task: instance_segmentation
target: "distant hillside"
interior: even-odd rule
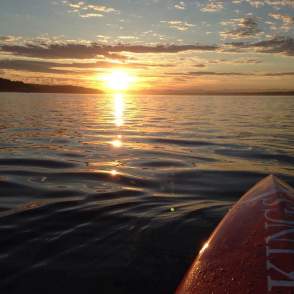
[[[0,92],[28,92],[33,93],[31,92],[42,93],[72,93],[89,94],[93,94],[102,93],[102,91],[95,89],[88,88],[76,86],[64,85],[53,85],[31,84],[18,81],[13,81],[6,79],[0,78]]]
[[[52,85],[32,84],[26,83],[19,81],[13,81],[6,79],[0,78],[0,92],[16,92],[39,93],[65,93],[88,94],[99,94],[104,92],[101,90],[83,87],[67,85]],[[256,96],[260,95],[277,96],[294,96],[294,91],[269,91],[249,92],[245,92],[237,91],[239,92],[227,91],[220,92],[212,91],[197,91],[199,92],[191,91],[160,89],[162,90],[150,90],[139,92],[130,91],[130,94],[137,94],[160,95],[233,95]]]

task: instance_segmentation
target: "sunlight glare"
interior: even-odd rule
[[[120,148],[122,145],[122,141],[118,139],[117,139],[115,140],[114,140],[111,142],[112,146],[116,148]]]
[[[121,94],[115,94],[114,99],[114,118],[115,118],[114,122],[117,127],[121,127],[123,125],[124,121],[123,119],[124,105],[123,95]]]
[[[135,80],[134,76],[131,76],[127,71],[123,70],[115,70],[111,72],[111,74],[105,77],[105,81],[108,88],[114,91],[123,91],[127,90],[134,81]]]
[[[206,242],[201,249],[199,253],[199,254],[203,254],[205,250],[209,247],[209,242]]]
[[[112,176],[116,176],[118,174],[117,170],[113,169],[112,171],[111,169],[111,174]]]

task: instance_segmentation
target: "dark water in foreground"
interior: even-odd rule
[[[151,96],[147,97],[44,94],[10,94],[0,93],[0,293],[172,293],[203,243],[230,207],[250,186],[269,173],[275,173],[294,186],[294,97],[219,97]]]

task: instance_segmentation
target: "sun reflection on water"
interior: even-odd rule
[[[111,143],[113,147],[118,148],[122,147],[122,140],[118,139],[116,139],[111,142]]]
[[[114,95],[114,122],[117,127],[121,127],[124,123],[123,117],[124,111],[124,99],[123,94],[119,93],[118,93]]]
[[[113,169],[112,171],[111,169],[111,174],[112,176],[116,176],[118,174],[117,170]]]
[[[122,131],[122,127],[124,124],[124,108],[125,104],[124,99],[124,95],[121,93],[120,93],[113,94],[113,98],[112,96],[113,102],[113,121],[117,131],[117,133],[115,137],[110,143],[111,144],[113,148],[118,149],[122,147],[123,143],[121,131]],[[118,169],[114,169],[110,171],[111,174],[114,178],[118,173]],[[116,163],[115,161],[114,164]]]

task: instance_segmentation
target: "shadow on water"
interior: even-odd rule
[[[292,124],[293,117],[285,114],[294,110],[294,103],[287,99],[287,108],[266,103],[267,97],[249,101],[230,97],[181,97],[181,120],[178,113],[179,99],[174,97],[124,97],[116,98],[101,96],[50,96],[37,94],[24,97],[20,94],[2,94],[3,104],[0,113],[1,136],[0,151],[0,293],[172,293],[199,250],[219,221],[238,198],[256,182],[269,173],[274,172],[293,185],[294,181],[293,160],[294,155],[290,145],[292,129],[281,127]],[[276,108],[286,115],[279,125],[274,124]],[[244,104],[242,111],[234,106],[231,99],[235,99]],[[264,108],[264,114],[253,112],[260,105],[274,108]],[[204,110],[213,105],[215,109],[210,115],[205,115]],[[247,108],[250,115],[244,117],[243,112]],[[273,113],[269,121],[267,113]],[[271,100],[275,105],[280,101]],[[270,123],[271,131],[267,128]]]

